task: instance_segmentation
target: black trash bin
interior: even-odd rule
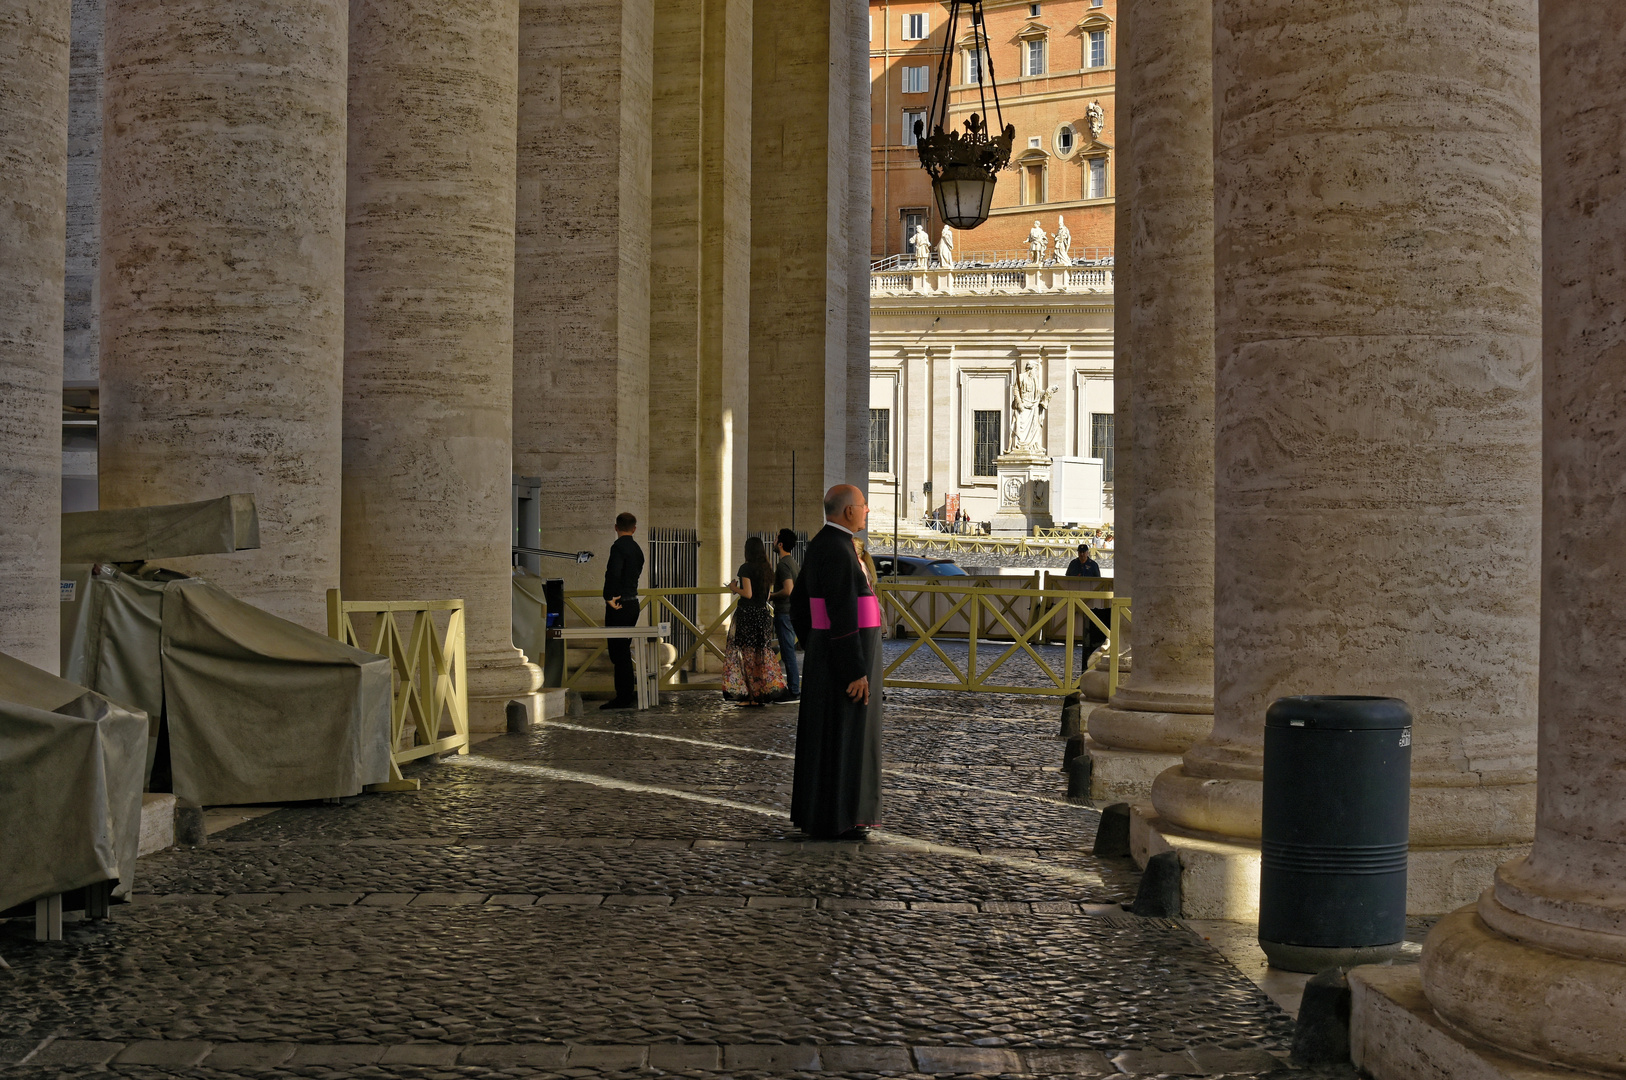
[[[1405,702],[1392,698],[1356,696],[1297,696],[1278,699],[1268,708],[1265,734],[1259,941],[1273,967],[1302,972],[1381,961],[1399,954],[1405,931],[1412,716]]]

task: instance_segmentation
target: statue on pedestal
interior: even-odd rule
[[[1049,241],[1049,235],[1043,228],[1039,220],[1035,219],[1033,226],[1028,235],[1028,245],[1030,252],[1030,261],[1036,264],[1043,264]]]
[[[1070,255],[1071,234],[1062,217],[1058,214],[1058,230],[1055,235],[1053,248],[1056,264],[1063,266],[1072,266],[1072,261]]]
[[[1060,389],[1054,386],[1042,390],[1036,359],[1028,358],[1022,362],[1015,383],[1012,399],[1012,438],[1009,453],[1042,453],[1043,423],[1051,399]]]
[[[954,268],[953,247],[954,235],[952,227],[946,223],[942,227],[938,244],[938,254],[940,267],[945,270]]]
[[[930,239],[922,225],[917,225],[914,232],[910,238],[910,245],[914,251],[917,267],[924,270],[929,266],[930,248]]]

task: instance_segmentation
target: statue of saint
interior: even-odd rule
[[[917,225],[914,232],[910,238],[910,244],[914,252],[918,269],[924,269],[928,266],[931,247],[929,237],[922,225]]]
[[[1040,221],[1036,219],[1028,235],[1028,246],[1030,250],[1030,262],[1043,264],[1049,241],[1048,233],[1044,230]]]
[[[938,244],[938,255],[940,267],[944,269],[950,269],[954,268],[953,248],[954,234],[951,226],[945,223],[942,228]]]
[[[1071,234],[1062,217],[1058,214],[1058,230],[1055,235],[1053,248],[1056,264],[1063,266],[1072,266],[1072,261],[1070,255]]]
[[[1103,107],[1096,101],[1091,101],[1086,110],[1086,123],[1092,140],[1098,140],[1104,131],[1105,121],[1105,115]]]
[[[1029,358],[1022,361],[1015,382],[1012,399],[1012,436],[1010,453],[1042,451],[1043,423],[1051,398],[1059,391],[1059,387],[1041,388],[1036,359]]]

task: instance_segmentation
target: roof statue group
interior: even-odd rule
[[[1031,264],[1045,264],[1048,256],[1055,265],[1073,266],[1070,250],[1072,236],[1063,218],[1058,214],[1058,229],[1054,235],[1053,248],[1051,237],[1044,229],[1040,221],[1036,218],[1027,240]],[[932,242],[923,225],[917,224],[908,241],[914,254],[917,268],[926,269],[930,266]],[[943,269],[953,269],[955,265],[953,254],[954,233],[952,227],[944,223],[937,246],[938,265]]]

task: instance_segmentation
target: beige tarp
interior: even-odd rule
[[[117,701],[161,703],[169,732],[169,753],[175,795],[206,805],[313,800],[358,794],[366,784],[388,780],[391,673],[389,660],[351,647],[244,603],[202,579],[146,580],[104,566],[84,577],[74,630],[64,652],[67,673]]]
[[[62,563],[114,562],[125,563],[252,549],[260,546],[257,512],[252,494],[239,494],[193,503],[62,514]]]
[[[116,895],[127,895],[133,883],[139,840],[144,760],[148,729],[148,717],[6,655],[0,657],[0,807],[0,910],[38,898],[117,878]]]

